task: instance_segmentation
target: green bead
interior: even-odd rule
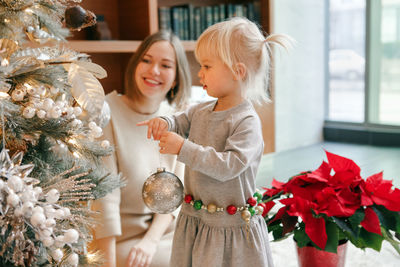
[[[249,207],[248,209],[251,214],[252,217],[255,213],[255,211],[254,207]]]
[[[253,197],[257,198],[258,202],[261,201],[263,196],[262,195],[260,192],[255,192],[253,195]]]
[[[200,210],[202,206],[202,204],[203,204],[201,200],[197,200],[195,201],[194,202],[194,207],[196,210]]]

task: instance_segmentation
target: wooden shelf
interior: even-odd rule
[[[76,51],[88,53],[130,53],[135,52],[139,45],[140,45],[141,41],[89,41],[81,40],[83,41],[76,40],[68,41],[65,45],[70,48]]]
[[[74,40],[69,42],[65,44],[72,49],[80,52],[93,53],[130,53],[135,52],[139,45],[140,45],[141,41],[84,41],[80,41]],[[183,44],[185,51],[194,51],[195,45],[195,41],[184,41]]]
[[[76,40],[72,40],[64,43],[64,45],[76,51],[87,53],[131,53],[135,52],[139,45],[140,45],[141,41],[126,41],[122,40],[116,41],[98,41]],[[194,51],[195,45],[195,41],[184,41],[183,43],[184,49],[188,52]],[[41,45],[32,43],[26,45],[33,47],[48,46],[52,46],[56,44],[52,42]]]

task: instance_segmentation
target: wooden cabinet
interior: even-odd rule
[[[123,84],[124,70],[128,60],[133,52],[136,50],[142,40],[148,35],[159,30],[158,11],[158,6],[172,6],[190,3],[195,6],[206,5],[214,5],[222,3],[228,4],[229,3],[237,4],[251,2],[244,0],[147,0],[83,0],[81,6],[93,12],[97,15],[103,15],[110,30],[113,40],[109,41],[86,41],[85,30],[78,32],[73,32],[69,40],[68,46],[75,50],[87,53],[91,55],[92,61],[102,66],[108,72],[108,77],[100,81],[107,93],[115,90],[123,93]],[[265,152],[269,152],[274,151],[274,124],[273,103],[257,108],[263,124],[264,138],[266,147]],[[270,4],[271,0],[257,0],[260,8],[260,24],[265,32],[270,32]],[[194,85],[199,85],[199,80],[197,76],[198,69],[198,65],[194,57],[193,52],[195,45],[195,41],[182,41],[187,52],[192,74]]]

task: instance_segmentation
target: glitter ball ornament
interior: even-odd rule
[[[156,213],[166,214],[172,212],[178,208],[181,204],[183,200],[184,196],[183,191],[183,187],[182,183],[178,177],[172,173],[165,171],[165,168],[159,168],[156,173],[147,178],[143,186],[142,195],[144,202],[149,209]]]

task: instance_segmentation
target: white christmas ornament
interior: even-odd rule
[[[21,178],[15,175],[14,175],[10,177],[7,182],[8,187],[14,190],[14,192],[18,193],[18,192],[22,191],[24,183],[23,182]]]
[[[56,119],[60,117],[62,113],[60,107],[56,105],[57,106],[54,106],[50,109],[48,114],[50,118]]]
[[[23,114],[22,112],[23,117],[30,119],[28,118],[33,118],[36,112],[37,111],[33,108],[29,106],[27,108],[26,106],[23,110]]]
[[[63,252],[59,249],[54,250],[51,254],[52,258],[57,262],[60,262],[63,256]]]
[[[37,110],[36,114],[38,118],[43,119],[45,118],[47,114],[45,110]]]
[[[49,237],[44,238],[42,241],[44,246],[46,247],[50,247],[54,244],[54,240],[53,238],[49,236]]]
[[[21,101],[23,100],[25,96],[25,92],[21,90],[17,89],[13,91],[11,95],[12,99],[15,101]]]
[[[68,256],[67,260],[69,264],[73,266],[77,266],[79,262],[79,257],[76,253],[72,253]]]
[[[52,203],[52,204],[57,202],[60,196],[60,194],[57,189],[51,189],[46,195],[46,199],[48,203]]]
[[[20,200],[17,194],[16,194],[11,190],[10,189],[9,195],[7,197],[7,203],[13,207],[14,207],[18,205]]]
[[[46,218],[44,214],[39,212],[34,212],[30,220],[33,226],[39,227],[41,225],[45,222]]]
[[[53,107],[54,103],[54,101],[52,99],[48,98],[44,99],[44,100],[42,104],[42,108],[47,111],[48,111]]]
[[[64,241],[67,243],[76,243],[78,241],[79,237],[79,232],[74,229],[68,229],[64,234]]]
[[[101,142],[101,146],[104,148],[109,148],[110,146],[110,142],[108,140],[104,140]]]

